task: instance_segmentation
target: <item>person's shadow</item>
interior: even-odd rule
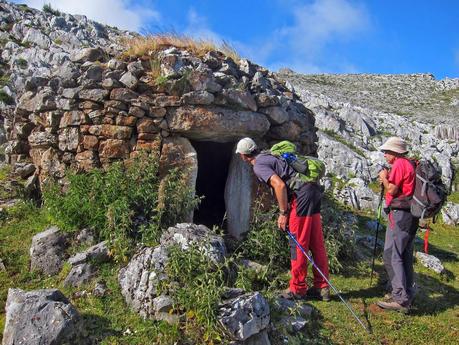
[[[419,316],[424,315],[433,315],[459,305],[459,291],[453,287],[444,283],[444,280],[454,280],[455,278],[452,272],[446,270],[441,276],[433,277],[423,273],[419,273],[415,272],[415,279],[418,289],[410,314]],[[385,276],[383,265],[375,265],[377,280],[373,285],[365,289],[356,290],[347,292],[340,294],[346,299],[352,298],[363,299],[364,304],[374,304],[367,301],[378,297],[382,299],[386,291],[387,280]]]

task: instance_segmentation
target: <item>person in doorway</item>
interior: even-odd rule
[[[378,306],[384,309],[406,312],[410,309],[414,296],[413,248],[416,231],[418,227],[418,219],[412,216],[410,212],[410,199],[414,192],[416,175],[413,163],[406,158],[407,148],[405,141],[398,137],[390,137],[380,148],[384,155],[386,161],[391,167],[390,171],[384,169],[380,171],[379,178],[386,191],[385,198],[386,206],[385,210],[388,215],[388,225],[386,231],[383,259],[391,287],[391,294],[386,300],[377,302]]]
[[[295,175],[295,171],[288,164],[285,160],[267,153],[260,152],[255,142],[250,138],[243,138],[237,144],[236,153],[240,155],[242,160],[252,165],[254,172],[258,179],[272,188],[279,207],[279,213],[277,224],[280,230],[284,231],[288,228],[293,235],[306,251],[311,250],[316,265],[328,279],[329,270],[328,265],[328,259],[324,244],[320,211],[322,194],[319,184],[312,182],[305,183],[295,192],[289,190],[287,181]],[[314,284],[309,290],[306,281],[308,260],[291,239],[291,277],[289,288],[281,296],[288,299],[305,299],[309,298],[330,301],[330,293],[328,284],[313,266]]]

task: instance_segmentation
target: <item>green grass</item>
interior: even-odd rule
[[[6,217],[0,218],[0,255],[6,267],[7,272],[0,272],[0,332],[4,331],[5,315],[4,310],[8,289],[13,287],[28,290],[44,288],[58,288],[66,295],[81,314],[85,328],[97,344],[110,345],[158,344],[221,344],[227,341],[216,323],[215,311],[223,285],[240,287],[250,291],[261,291],[271,303],[279,290],[286,287],[289,279],[288,268],[288,246],[284,235],[275,229],[275,210],[257,212],[253,230],[247,239],[228,259],[224,266],[214,269],[212,264],[198,255],[197,251],[172,251],[168,272],[180,284],[170,284],[163,286],[177,299],[173,310],[182,314],[182,322],[177,325],[143,319],[127,307],[121,294],[117,278],[119,270],[123,264],[113,261],[100,266],[98,278],[79,289],[63,287],[63,281],[69,268],[66,264],[61,273],[51,278],[29,272],[29,250],[32,237],[54,223],[48,209],[39,209],[29,203],[21,203],[6,213]],[[415,268],[419,290],[414,309],[410,315],[382,311],[374,305],[384,294],[381,282],[384,276],[381,258],[376,259],[376,274],[370,287],[370,251],[365,251],[367,259],[351,259],[352,249],[346,254],[346,248],[351,246],[340,236],[348,230],[340,220],[344,218],[339,205],[328,199],[323,202],[323,220],[330,260],[336,273],[331,273],[331,280],[366,325],[371,325],[372,335],[366,334],[336,295],[330,303],[316,301],[310,302],[314,309],[313,319],[304,331],[290,334],[282,328],[270,334],[272,345],[285,344],[284,336],[288,334],[288,344],[458,344],[459,328],[457,324],[459,313],[459,283],[458,279],[459,233],[456,228],[437,223],[433,225],[430,237],[430,252],[441,260],[448,273],[441,276],[416,263]],[[238,265],[241,258],[249,258],[266,265],[261,271],[255,273]],[[105,297],[97,298],[90,293],[97,281],[104,281],[110,290]],[[374,218],[374,214],[360,212],[358,233],[369,233],[364,228],[365,221]],[[77,298],[75,292],[84,290],[89,293]],[[272,309],[272,320],[277,321],[280,316]],[[0,180],[4,180],[8,173],[0,171]],[[234,275],[226,276],[221,273],[232,270]],[[344,255],[343,248],[335,246],[345,242]],[[421,244],[416,244],[416,249],[421,250]],[[310,268],[309,279],[313,276]],[[385,237],[381,231],[380,238]]]
[[[364,152],[360,149],[351,143],[350,143],[338,134],[331,130],[324,129],[323,132],[334,139],[335,140],[341,143],[349,148],[359,155],[363,157],[366,157]]]
[[[348,269],[342,274],[331,276],[333,284],[341,291],[344,298],[349,301],[353,308],[362,319],[365,324],[370,324],[373,332],[372,336],[367,334],[355,320],[343,304],[336,297],[331,303],[317,302],[312,303],[318,310],[321,318],[316,326],[320,327],[319,337],[333,344],[458,344],[459,328],[457,323],[459,312],[459,283],[457,277],[459,273],[459,267],[457,263],[459,250],[459,234],[455,228],[437,224],[432,226],[432,231],[429,238],[430,246],[429,253],[438,257],[442,262],[449,273],[441,276],[429,270],[418,263],[415,264],[416,280],[420,288],[416,299],[415,306],[409,315],[383,311],[374,305],[384,294],[383,287],[373,278],[373,286],[370,288],[370,261],[357,263],[349,262],[345,265]],[[381,260],[376,260],[376,277],[383,276],[383,266]],[[421,245],[417,244],[416,250],[422,250]]]

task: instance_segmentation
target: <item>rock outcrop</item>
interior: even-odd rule
[[[214,235],[209,229],[202,225],[188,224],[179,224],[175,227],[169,228],[163,235],[160,241],[160,245],[154,248],[150,247],[146,247],[139,250],[130,261],[126,267],[120,270],[118,278],[121,287],[121,291],[128,305],[137,312],[144,318],[162,319],[171,307],[172,302],[169,296],[161,295],[159,288],[160,282],[167,279],[165,268],[169,259],[168,254],[168,248],[173,245],[178,245],[183,250],[187,250],[193,245],[197,245],[208,258],[216,262],[220,262],[224,257],[226,253],[226,248],[223,239],[219,236]]]
[[[19,289],[9,289],[6,305],[6,318],[2,345],[8,345],[25,344],[29,345],[62,344],[87,344],[86,339],[82,335],[80,320],[80,315],[67,299],[60,291],[55,289],[41,290],[26,292]]]
[[[58,273],[61,269],[66,258],[67,240],[66,238],[56,226],[54,226],[44,231],[39,233],[33,237],[30,250],[31,262],[31,271],[38,271],[48,275],[53,275]]]
[[[430,75],[301,75],[289,70],[283,70],[276,75],[287,82],[289,89],[299,94],[304,105],[315,113],[319,139],[318,155],[327,163],[328,172],[343,180],[346,190],[334,192],[340,199],[356,208],[372,208],[378,197],[367,188],[369,182],[374,181],[381,166],[385,164],[382,153],[378,151],[379,146],[390,136],[400,136],[408,142],[411,156],[422,157],[431,161],[441,170],[443,183],[449,188],[457,188],[452,185],[455,170],[459,165],[458,155],[457,124],[454,120],[457,114],[457,104],[445,104],[443,96],[448,95],[454,98],[459,89],[459,79],[448,79],[437,81]],[[346,184],[350,179],[354,179],[353,185]],[[444,121],[449,125],[438,125]],[[354,178],[361,179],[358,183]]]
[[[220,322],[235,340],[244,341],[248,340],[249,338],[258,334],[265,330],[269,324],[270,320],[270,310],[269,305],[265,298],[260,293],[257,292],[246,294],[224,302],[219,308],[218,318]]]

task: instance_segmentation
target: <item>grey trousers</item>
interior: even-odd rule
[[[392,210],[389,214],[389,222],[386,231],[384,250],[383,257],[385,268],[387,272],[392,289],[392,296],[395,301],[403,306],[409,306],[414,296],[414,281],[413,258],[414,240],[419,221],[418,219],[413,217],[409,211],[401,210]]]

